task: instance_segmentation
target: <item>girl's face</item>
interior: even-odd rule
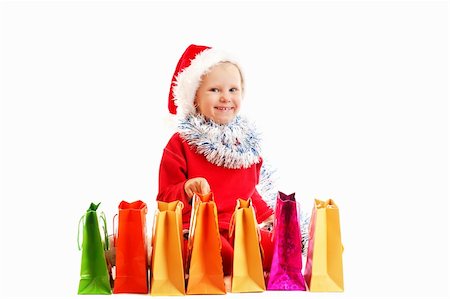
[[[225,62],[215,65],[207,74],[203,75],[202,80],[196,94],[195,103],[197,107],[197,111],[208,119],[212,120],[219,124],[227,124],[236,116],[240,109],[242,98],[242,81],[239,69],[234,64]]]

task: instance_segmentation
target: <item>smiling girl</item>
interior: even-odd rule
[[[260,174],[263,161],[261,156],[260,139],[253,125],[239,114],[244,90],[244,80],[241,68],[236,60],[228,54],[206,46],[190,45],[185,51],[179,61],[173,76],[169,97],[169,111],[179,117],[178,128],[164,148],[160,166],[158,200],[168,202],[180,199],[184,203],[183,216],[183,228],[188,230],[191,210],[190,202],[194,192],[205,194],[212,191],[218,212],[218,221],[221,234],[223,266],[224,274],[230,276],[233,256],[233,249],[228,238],[229,223],[235,208],[237,199],[252,199],[258,223],[273,219],[273,211],[257,191],[256,187],[260,181]],[[262,231],[262,243],[265,253],[264,269],[268,272],[272,253],[269,231]]]

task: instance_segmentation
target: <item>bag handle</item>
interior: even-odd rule
[[[256,214],[254,210],[252,204],[251,206],[253,210],[253,216],[255,224],[256,231],[258,236],[258,242],[261,243],[261,238],[262,240],[261,233],[261,229],[258,225],[257,219],[256,218]]]
[[[84,221],[85,215],[83,215],[80,219],[78,225],[78,229],[77,240],[78,250],[81,250],[82,248],[82,246],[80,246],[80,225],[83,221],[83,230],[84,228]]]
[[[252,201],[250,205],[252,207],[253,211],[253,215],[255,224],[256,232],[258,237],[258,241],[261,257],[262,261],[264,261],[264,257],[265,255],[264,250],[262,244],[262,240],[261,229],[258,225],[257,219],[256,218],[256,214],[252,204]],[[275,234],[272,234],[272,243],[273,241],[273,235]],[[274,220],[275,222],[275,219]]]
[[[231,238],[233,235],[235,227],[235,223],[236,219],[235,219],[237,211],[238,211],[240,205],[239,203],[239,199],[237,199],[236,202],[236,206],[231,218],[230,221],[228,233],[228,237]]]
[[[176,217],[175,217],[177,225],[177,229],[179,227],[181,227],[180,241],[182,245],[183,246],[184,246],[183,235],[183,230],[182,225],[183,227],[182,215],[182,211],[184,207],[184,205],[182,201],[179,201],[179,202],[175,210]]]
[[[102,224],[104,236],[104,250],[109,250],[110,246],[109,245],[109,241],[107,229],[106,216],[104,212],[102,211],[99,217],[102,221],[103,222]]]
[[[217,229],[216,232],[218,237],[218,241],[220,252],[222,249],[222,244],[221,240],[220,233],[218,226],[217,225]],[[217,206],[214,202],[214,210],[213,208],[214,214],[214,218],[216,223],[218,223],[218,215]]]
[[[119,214],[115,214],[113,217],[113,247],[116,247],[116,237],[117,233],[115,229],[115,220],[118,215]]]
[[[189,268],[192,251],[194,234],[195,230],[196,221],[196,217],[198,212],[199,206],[199,201],[200,199],[198,197],[194,192],[194,196],[192,198],[191,203],[192,207],[191,212],[190,223],[188,235],[188,240],[186,257],[185,266],[185,273],[188,274],[189,272]]]
[[[258,222],[257,222],[255,209],[254,209],[252,200],[250,198],[250,204],[249,206],[252,210],[253,217],[254,219],[255,227],[258,238],[258,242],[260,250],[262,261],[264,261],[264,250],[261,242],[262,240],[261,232],[261,228],[258,226]]]
[[[192,248],[192,245],[195,232],[195,228],[197,215],[199,208],[200,202],[200,198],[194,192],[194,195],[192,199],[193,207],[193,209],[191,213],[190,223],[188,241],[188,246],[189,252]]]

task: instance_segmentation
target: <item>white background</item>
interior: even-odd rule
[[[16,297],[76,297],[81,256],[76,245],[78,221],[91,202],[101,202],[112,229],[112,218],[120,201],[144,200],[149,206],[149,223],[157,191],[158,171],[162,150],[172,133],[167,108],[169,86],[178,58],[190,43],[208,45],[234,52],[245,69],[247,89],[243,112],[255,121],[263,135],[265,157],[278,169],[279,189],[286,193],[295,192],[304,209],[310,210],[314,198],[334,198],[340,209],[344,259],[345,292],[341,294],[283,293],[284,297],[334,298],[445,297],[449,294],[448,251],[448,1],[370,1],[250,2],[226,2],[63,1],[33,2],[11,1],[0,4],[1,46],[1,118],[0,293],[3,298]],[[278,293],[266,292],[262,294],[227,294],[232,297],[271,297]],[[139,295],[121,295],[135,299]]]

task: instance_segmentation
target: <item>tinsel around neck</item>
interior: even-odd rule
[[[188,114],[185,118],[181,119],[177,129],[180,135],[191,147],[195,148],[197,153],[204,155],[207,160],[215,165],[233,169],[247,168],[260,161],[260,155],[261,151],[260,144],[260,138],[253,124],[241,116],[236,116],[229,124],[218,124],[211,120],[205,119],[202,115],[196,114]]]

